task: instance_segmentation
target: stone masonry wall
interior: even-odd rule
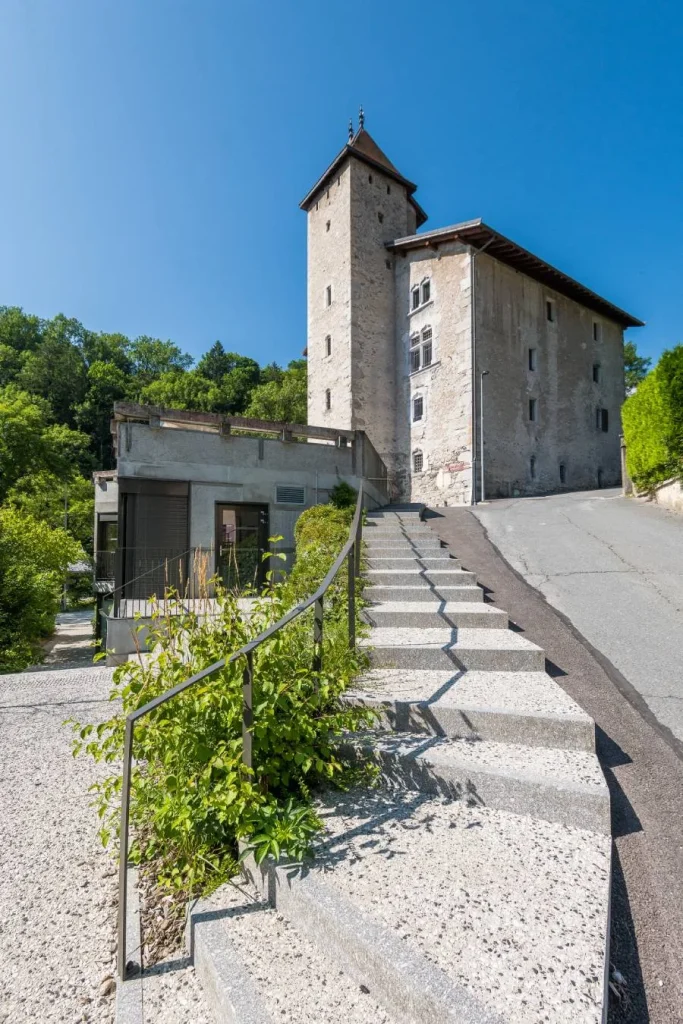
[[[396,256],[396,363],[398,376],[397,447],[401,454],[398,471],[401,498],[436,505],[466,503],[470,501],[472,448],[471,425],[471,336],[470,257],[467,249],[456,243],[438,248],[413,251],[405,256]],[[410,363],[411,336],[420,335],[425,327],[432,328],[432,365],[412,372]],[[426,279],[430,281],[430,300],[415,311],[411,310],[411,289]],[[413,421],[413,401],[417,396],[423,399],[422,420]],[[423,454],[422,472],[413,471],[413,456],[418,451]]]
[[[483,254],[476,257],[476,387],[483,369],[490,370],[484,382],[484,444],[486,497],[492,497],[618,485],[620,481],[620,408],[624,398],[623,336],[621,327],[536,281]],[[596,409],[608,409],[608,432],[596,427]],[[529,420],[529,401],[533,397],[537,402],[537,422]],[[529,348],[536,348],[536,370],[529,370]],[[554,321],[547,321],[546,300],[554,302]],[[599,364],[599,383],[593,381],[593,364]],[[593,323],[598,323],[599,340],[593,340]],[[560,480],[560,465],[564,466],[565,480]],[[531,458],[535,459],[532,477]]]

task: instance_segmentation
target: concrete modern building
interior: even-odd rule
[[[361,124],[300,204],[308,220],[308,418],[311,423],[365,431],[389,469],[396,498],[437,504],[468,503],[480,496],[482,465],[486,496],[505,496],[614,485],[620,481],[620,407],[624,397],[623,330],[641,322],[477,219],[426,232],[417,232],[428,218],[414,198],[416,187],[398,171],[365,129],[361,112]]]

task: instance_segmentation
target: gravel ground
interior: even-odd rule
[[[98,1022],[105,1024],[114,1020],[114,973],[117,872],[113,858],[102,849],[97,834],[98,822],[88,789],[105,772],[85,755],[74,760],[71,753],[72,731],[62,722],[71,716],[82,722],[97,722],[111,716],[108,698],[113,670],[92,667],[32,672],[0,676],[0,864],[0,1021],[15,1024]],[[177,953],[174,960],[157,965],[143,980],[144,1024],[209,1024],[191,966]]]

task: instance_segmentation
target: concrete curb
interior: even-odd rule
[[[116,1024],[144,1024],[143,991],[142,973],[139,969],[137,974],[123,982],[117,977],[116,982],[115,1017]],[[137,886],[138,877],[136,868],[129,865],[127,872],[127,886],[128,898],[126,932],[126,947],[129,956],[133,956],[135,962],[141,967],[141,927],[139,897]]]
[[[230,940],[223,920],[223,913],[213,909],[203,901],[199,900],[189,905],[184,942],[194,965],[196,975],[208,1005],[218,1024],[271,1024],[271,1018],[266,1012],[249,974]]]
[[[455,984],[440,970],[375,921],[365,916],[315,874],[290,863],[276,863],[270,859],[258,867],[250,856],[245,862],[245,868],[250,878],[274,907],[278,909],[303,933],[311,938],[356,981],[366,987],[402,1024],[503,1024],[503,1019],[485,1008],[465,989]]]

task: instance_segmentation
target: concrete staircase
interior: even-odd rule
[[[290,864],[250,865],[245,887],[225,887],[193,910],[187,927],[197,972],[218,1022],[425,1022],[534,1024],[538,1021],[597,1024],[606,1019],[611,839],[608,791],[594,751],[594,723],[545,672],[544,651],[510,628],[505,612],[486,603],[474,577],[445,549],[414,507],[371,512],[364,532],[367,564],[366,609],[370,669],[347,699],[372,706],[379,713],[377,729],[344,739],[348,749],[370,752],[381,765],[383,789],[330,795],[319,808],[327,826],[314,862],[305,871]]]

